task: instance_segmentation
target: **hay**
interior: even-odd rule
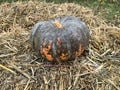
[[[120,90],[120,28],[113,25],[108,25],[102,17],[95,15],[93,11],[89,8],[78,5],[71,3],[58,4],[41,2],[36,2],[28,1],[30,2],[25,2],[5,3],[0,5],[0,73],[0,90]],[[40,20],[46,20],[50,18],[57,17],[64,15],[70,15],[75,16],[79,18],[86,23],[90,30],[90,38],[89,53],[86,51],[82,56],[77,58],[74,60],[70,61],[62,66],[44,66],[45,61],[41,58],[41,60],[36,60],[35,53],[31,50],[31,46],[29,44],[29,36],[33,25]]]

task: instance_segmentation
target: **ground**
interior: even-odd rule
[[[109,23],[99,14],[95,14],[93,10],[87,7],[86,7],[72,3],[57,4],[51,3],[42,2],[38,2],[28,1],[30,2],[25,2],[5,3],[0,5],[0,73],[0,90],[120,90],[120,34],[120,30],[119,25],[114,25],[113,23]],[[63,15],[70,15],[75,16],[79,18],[86,23],[90,31],[90,41],[88,50],[84,52],[82,56],[64,63],[62,66],[56,64],[53,66],[48,62],[42,58],[38,59],[37,58],[34,51],[31,49],[31,45],[29,43],[29,39],[30,33],[32,28],[35,23],[41,20],[47,20],[47,19],[61,16]]]

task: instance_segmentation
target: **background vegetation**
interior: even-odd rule
[[[66,3],[64,2],[70,3],[74,3],[81,4],[81,5],[89,7],[93,9],[96,15],[97,14],[102,14],[102,17],[103,15],[106,19],[106,22],[114,24],[118,26],[120,23],[120,9],[119,8],[120,4],[119,0],[31,0],[34,1],[43,1],[47,2],[62,3]],[[8,2],[23,1],[30,1],[28,0],[0,0],[0,3]]]

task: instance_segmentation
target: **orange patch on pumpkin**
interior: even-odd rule
[[[80,43],[78,51],[76,51],[75,55],[76,57],[80,56],[83,52],[84,50],[81,44]]]
[[[47,48],[44,48],[46,44],[45,42],[41,45],[43,45],[43,48],[41,48],[40,52],[44,58],[45,57],[48,61],[52,61],[53,59],[52,55],[50,54],[49,53],[49,52],[51,48],[51,43],[48,44]]]
[[[56,57],[56,59],[59,63],[59,61],[63,61],[67,60],[67,54],[66,56],[63,52],[60,56]]]
[[[63,52],[60,57],[61,60],[66,60],[67,58],[67,57]]]

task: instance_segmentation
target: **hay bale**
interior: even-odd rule
[[[55,4],[53,3],[38,2],[28,1],[30,2],[25,2],[5,3],[0,5],[0,73],[1,71],[0,78],[0,90],[11,90],[15,89],[24,90],[28,89],[39,90],[37,89],[44,90],[64,90],[62,89],[71,90],[82,90],[84,89],[95,90],[99,89],[104,90],[120,90],[120,73],[117,71],[120,71],[120,29],[116,26],[112,25],[108,25],[105,21],[101,16],[94,15],[94,12],[89,8],[74,4],[74,3]],[[63,15],[70,15],[75,16],[79,18],[87,24],[90,30],[90,38],[89,53],[87,52],[81,57],[79,57],[62,66],[50,66],[42,65],[47,62],[45,62],[42,58],[36,61],[36,57],[29,44],[29,37],[31,30],[32,26],[37,22],[41,20],[46,20],[50,18],[62,16]]]

